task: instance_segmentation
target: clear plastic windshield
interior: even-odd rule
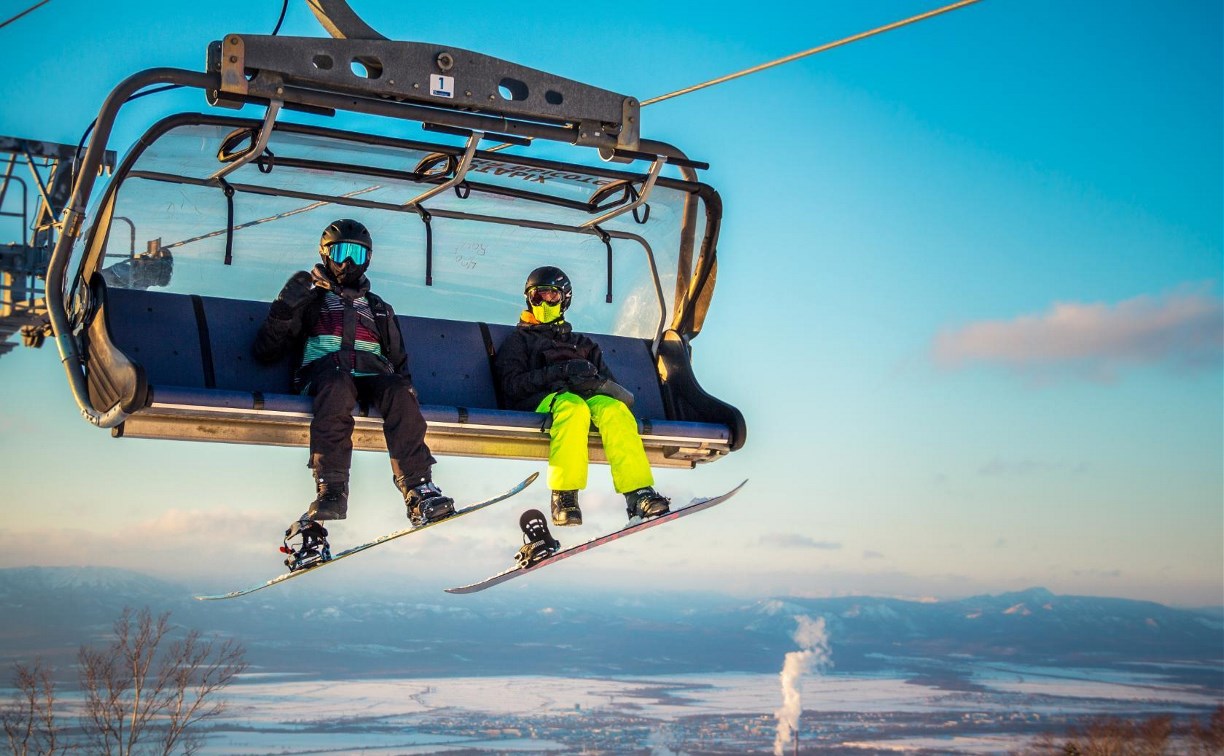
[[[656,184],[648,197],[649,212],[625,213],[600,225],[608,240],[581,225],[634,200],[646,181],[643,174],[524,160],[495,153],[478,154],[462,184],[421,202],[425,215],[412,208],[414,200],[452,174],[457,161],[456,148],[392,140],[374,143],[362,136],[319,130],[275,129],[261,158],[216,179],[227,164],[217,159],[220,151],[239,153],[253,141],[242,137],[259,123],[203,117],[164,130],[118,178],[103,257],[91,254],[87,263],[103,270],[109,285],[270,302],[290,275],[319,263],[318,242],[322,230],[336,218],[353,218],[368,226],[375,244],[368,274],[374,290],[402,314],[513,324],[524,306],[522,285],[532,268],[552,264],[566,270],[576,289],[567,319],[583,331],[652,338],[674,318],[678,281],[687,281],[697,253],[681,251],[686,203],[699,203],[688,215],[696,230],[694,246],[700,250],[706,215],[695,186],[675,181]]]

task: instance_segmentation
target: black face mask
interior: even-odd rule
[[[342,264],[338,265],[328,259],[327,264],[328,271],[337,282],[345,286],[352,286],[359,282],[364,274],[365,270],[364,266],[358,266],[349,261]]]

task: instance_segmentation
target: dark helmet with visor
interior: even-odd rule
[[[368,268],[372,257],[372,238],[367,228],[359,222],[351,219],[341,219],[333,222],[324,230],[320,240],[320,255],[331,274],[341,283],[352,284],[359,280]]]
[[[529,307],[543,303],[556,304],[559,300],[562,312],[567,311],[572,299],[572,285],[570,280],[562,270],[553,266],[543,266],[532,271],[527,278],[524,288],[524,293]]]

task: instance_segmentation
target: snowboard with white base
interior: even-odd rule
[[[523,491],[537,479],[538,473],[533,474],[510,489],[485,500],[458,509],[450,516],[415,527],[410,527],[396,531],[338,553],[329,559],[317,562],[309,566],[288,572],[256,586],[219,595],[204,595],[194,596],[199,600],[220,600],[244,596],[302,575],[316,572],[345,558],[404,536],[420,533],[438,525],[452,522],[464,516],[511,497]]]
[[[729,491],[719,496],[693,499],[690,503],[658,517],[645,520],[633,518],[621,529],[578,545],[543,556],[538,553],[517,558],[515,566],[481,581],[460,587],[445,589],[450,594],[468,594],[478,592],[515,578],[530,574],[568,558],[613,541],[678,519],[708,509],[729,499],[741,490],[747,482],[747,479]],[[546,525],[543,532],[548,533]],[[525,567],[524,562],[530,562]]]

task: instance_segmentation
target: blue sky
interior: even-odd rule
[[[1224,406],[1221,303],[1224,134],[1220,4],[1216,2],[983,2],[962,11],[645,109],[643,134],[677,144],[712,167],[704,175],[725,200],[718,291],[693,355],[704,387],[745,411],[750,443],[727,460],[692,471],[660,471],[659,488],[679,499],[717,492],[750,477],[749,488],[724,507],[580,558],[531,580],[559,584],[630,586],[637,580],[750,595],[867,593],[946,598],[1041,585],[1058,592],[1125,596],[1181,604],[1224,603]],[[0,361],[0,435],[9,516],[0,541],[0,564],[114,564],[190,578],[204,589],[253,582],[277,570],[277,532],[310,496],[299,450],[110,439],[77,417],[53,349],[12,352]],[[645,99],[936,7],[912,0],[828,0],[799,11],[790,3],[693,3],[596,5],[473,3],[456,10],[354,0],[353,7],[385,35],[475,49]],[[114,83],[136,70],[160,65],[199,68],[208,42],[229,31],[268,33],[281,4],[220,1],[197,7],[132,2],[106,9],[78,0],[56,0],[0,31],[9,53],[0,65],[0,134],[75,143]],[[373,576],[408,576],[425,587],[460,584],[500,569],[518,543],[510,509],[362,558],[318,581],[338,587]],[[353,513],[336,540],[356,540],[399,526],[401,516],[382,456],[369,454],[356,461]],[[436,480],[460,499],[477,498],[543,466],[527,462],[443,459]],[[111,145],[122,152],[145,124],[177,108],[200,109],[197,95],[145,97]],[[621,509],[603,467],[593,473],[583,538],[616,525]],[[281,34],[320,35],[304,3],[294,1]],[[204,558],[183,559],[202,529],[225,536]],[[29,3],[0,3],[5,18]],[[542,504],[543,489],[517,503]]]

